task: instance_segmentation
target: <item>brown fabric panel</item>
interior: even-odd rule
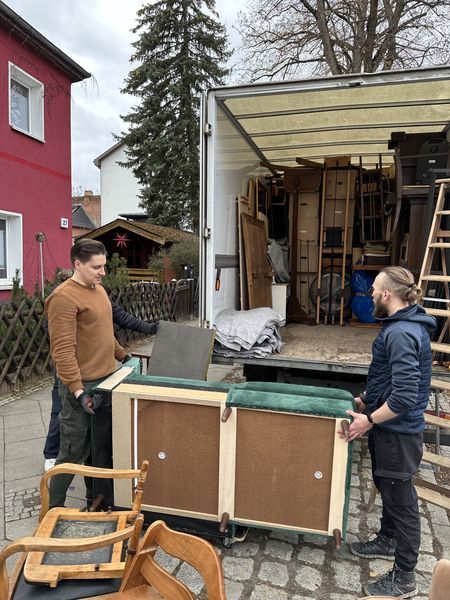
[[[156,506],[217,515],[218,509],[219,451],[220,409],[216,407],[171,402],[138,400],[138,463],[145,459],[149,460],[149,474],[144,488],[143,503]],[[165,455],[164,460],[158,457],[162,451]]]
[[[335,429],[335,420],[264,411],[238,410],[237,425],[235,518],[280,524],[324,531],[328,530],[328,524]],[[322,479],[315,478],[316,472],[322,472]]]

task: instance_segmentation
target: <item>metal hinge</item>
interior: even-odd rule
[[[204,227],[203,232],[203,238],[208,239],[211,237],[211,228],[209,227]]]
[[[204,135],[206,135],[208,136],[212,134],[212,127],[210,123],[206,122],[204,124],[203,131]]]

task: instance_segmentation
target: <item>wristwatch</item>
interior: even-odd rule
[[[372,417],[371,414],[366,414],[367,418],[369,422],[372,426],[376,426],[376,423],[374,422]]]

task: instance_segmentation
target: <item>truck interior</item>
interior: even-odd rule
[[[200,299],[201,319],[212,323],[217,312],[227,306],[242,310],[270,304],[287,319],[286,339],[296,339],[288,328],[300,325],[346,325],[359,330],[362,347],[355,350],[364,362],[370,359],[370,344],[379,327],[372,318],[371,285],[379,270],[390,264],[406,266],[419,279],[439,186],[435,181],[450,176],[450,68],[440,67],[371,74],[359,74],[291,82],[257,84],[210,90],[203,107],[204,130],[202,154],[204,173],[202,185],[203,271],[206,284]],[[445,299],[449,297],[448,282],[428,282],[428,296]],[[432,266],[439,271],[445,268],[446,249]],[[341,332],[328,338],[342,344]],[[441,316],[441,330],[449,318]],[[444,217],[441,229],[450,230]],[[286,344],[286,352],[292,352],[292,345]]]

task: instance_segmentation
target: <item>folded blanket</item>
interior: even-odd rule
[[[263,307],[246,311],[237,311],[233,309],[225,309],[217,314],[213,326],[216,332],[214,352],[224,356],[256,357],[265,356],[280,351],[282,343],[278,328],[286,322],[279,313],[270,308]]]

